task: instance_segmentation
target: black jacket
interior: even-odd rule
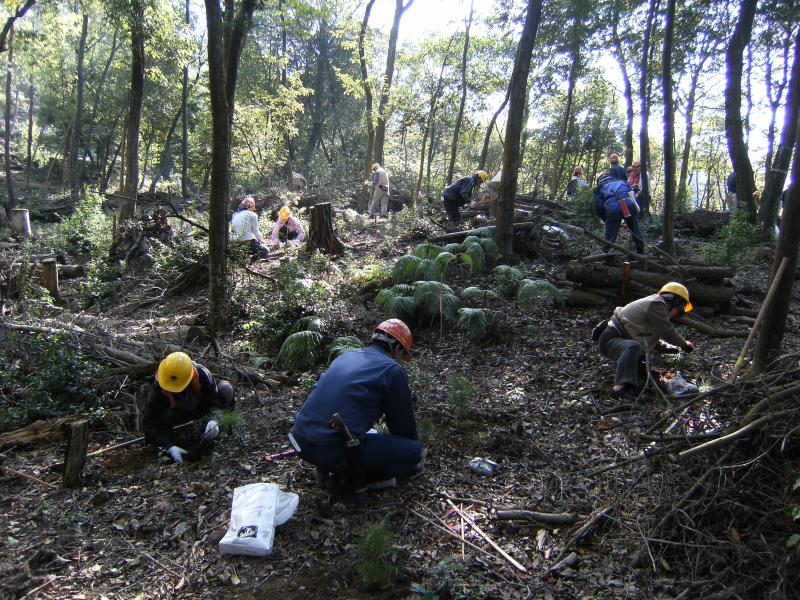
[[[473,190],[479,177],[475,175],[470,175],[457,180],[444,189],[443,197],[451,201],[455,202],[457,206],[464,206],[470,202]]]

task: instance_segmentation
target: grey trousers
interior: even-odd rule
[[[642,346],[638,342],[623,337],[610,325],[601,335],[598,341],[598,348],[601,354],[617,362],[614,384],[639,387],[639,372],[643,354]]]
[[[377,186],[375,186],[368,209],[368,214],[370,217],[376,214],[380,208],[381,216],[386,217],[388,214],[388,210],[389,194]]]

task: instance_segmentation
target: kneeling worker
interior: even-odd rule
[[[259,229],[259,221],[255,202],[252,197],[248,196],[242,200],[232,218],[231,223],[231,231],[230,240],[236,242],[248,242],[250,253],[254,258],[266,258],[270,253],[269,248],[265,245],[265,241]]]
[[[299,220],[293,216],[288,206],[282,206],[278,212],[278,218],[272,231],[270,237],[270,242],[276,246],[281,247],[286,243],[290,242],[294,245],[298,245],[305,241],[305,232]]]
[[[361,470],[357,479],[368,487],[388,487],[395,483],[394,478],[409,474],[419,467],[423,454],[423,444],[418,440],[414,408],[406,371],[400,363],[411,360],[412,335],[405,323],[398,319],[388,319],[374,329],[370,345],[366,348],[347,352],[335,359],[327,371],[323,373],[295,418],[291,439],[302,459],[314,464],[323,475],[330,473],[337,478],[349,478],[351,486],[358,487],[353,471],[356,466]],[[346,446],[346,434],[331,427],[333,416],[337,412],[352,437],[359,441],[360,455],[354,459]],[[369,431],[382,415],[390,433],[383,435]]]
[[[175,352],[168,355],[160,364],[154,379],[143,423],[143,428],[146,442],[164,448],[175,463],[182,463],[187,450],[175,445],[173,427],[211,414],[211,419],[206,423],[202,439],[209,442],[219,435],[219,427],[215,417],[219,411],[234,408],[233,388],[228,381],[217,381],[207,368],[192,361],[188,355],[182,352]]]
[[[659,292],[632,302],[623,307],[617,307],[598,339],[598,350],[606,357],[617,361],[614,384],[610,394],[612,398],[619,399],[633,396],[640,385],[640,366],[645,354],[657,347],[662,350],[670,350],[665,342],[691,353],[694,349],[693,344],[683,338],[671,322],[693,309],[686,286],[676,282],[671,282],[664,285]]]
[[[457,180],[444,189],[442,194],[444,206],[449,220],[453,222],[459,222],[461,219],[460,208],[471,202],[473,190],[489,179],[488,173],[480,169],[472,175]]]

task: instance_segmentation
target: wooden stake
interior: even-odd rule
[[[58,271],[56,259],[47,259],[41,262],[42,268],[42,277],[44,286],[50,293],[54,299],[59,300],[60,296],[58,277]]]
[[[86,451],[88,444],[88,420],[82,420],[71,423],[68,430],[67,447],[65,457],[65,465],[63,477],[63,486],[69,488],[77,486],[80,480],[80,475],[85,464],[86,460]]]
[[[781,278],[788,262],[788,257],[784,257],[771,283],[766,297],[762,305],[755,322],[752,327],[745,343],[737,360],[729,382],[734,383],[740,370],[744,364],[745,356],[754,338],[754,336],[774,295],[777,285]]]
[[[23,237],[27,237],[31,236],[31,227],[28,209],[18,208],[11,208],[11,218],[14,230]]]

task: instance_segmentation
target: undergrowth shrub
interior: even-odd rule
[[[342,336],[334,339],[326,348],[328,355],[328,362],[329,364],[335,359],[345,353],[354,350],[362,348],[363,345],[360,339],[354,336]]]
[[[438,281],[417,281],[415,285],[414,297],[421,316],[430,318],[431,324],[440,319],[447,323],[455,321],[461,302],[460,298],[454,294],[453,290],[447,285]]]
[[[520,306],[528,311],[533,311],[541,307],[547,302],[560,306],[564,304],[564,295],[560,290],[548,281],[541,279],[523,279],[520,283],[517,292],[517,300]]]
[[[277,356],[276,361],[291,370],[304,370],[311,367],[317,360],[322,339],[322,334],[315,331],[301,331],[289,335],[284,341]]]
[[[500,297],[497,293],[491,290],[484,290],[476,286],[472,286],[463,289],[461,293],[461,297],[464,302],[477,302],[482,301],[482,302],[499,299]]]
[[[494,273],[497,279],[497,288],[505,297],[513,297],[517,290],[518,285],[523,278],[523,274],[521,270],[515,267],[507,265],[500,265],[494,268]]]
[[[369,524],[364,531],[358,544],[357,551],[356,570],[360,578],[366,585],[380,587],[387,586],[393,582],[399,571],[396,561],[398,550],[394,542],[394,537],[389,527],[384,521]]]
[[[106,216],[102,209],[103,198],[99,194],[87,192],[77,201],[74,212],[54,227],[53,231],[55,238],[52,242],[55,247],[60,248],[70,254],[89,254],[97,258],[110,246],[112,223],[110,218]]]
[[[471,381],[461,374],[457,374],[448,379],[448,385],[447,402],[455,417],[458,419],[465,417],[470,411],[475,403],[476,395],[476,387]]]
[[[428,418],[423,418],[418,420],[417,425],[417,429],[420,441],[427,447],[435,438],[435,427],[432,420]]]
[[[472,272],[479,272],[484,269],[486,262],[486,256],[482,245],[477,241],[470,243],[465,242],[466,246],[465,251],[461,254],[459,256]]]
[[[397,260],[392,268],[392,279],[394,283],[409,283],[415,280],[417,270],[423,259],[417,256],[411,255],[406,255],[401,257]]]
[[[758,226],[748,223],[746,210],[735,210],[731,216],[730,222],[719,231],[710,241],[705,249],[705,258],[711,263],[721,265],[734,266],[741,263],[743,259],[749,260],[753,252],[753,244],[760,230]]]
[[[122,281],[122,268],[120,263],[111,263],[104,259],[96,259],[89,263],[85,276],[80,280],[79,291],[84,306],[91,306],[113,300],[121,287]]]
[[[491,316],[491,311],[487,309],[477,308],[462,308],[458,310],[458,327],[463,331],[474,341],[479,342],[485,340],[488,335]]]

